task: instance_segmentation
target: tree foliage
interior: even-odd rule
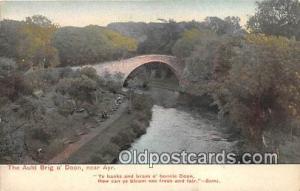
[[[289,123],[289,119],[294,120],[299,120],[300,98],[299,100],[300,90],[300,62],[300,43],[294,39],[289,39],[279,36],[284,36],[291,37],[287,31],[293,31],[288,28],[281,28],[280,23],[276,21],[269,26],[273,31],[268,32],[251,30],[252,34],[234,33],[240,30],[239,19],[234,17],[229,17],[222,20],[218,18],[212,17],[205,20],[207,30],[212,32],[203,33],[203,29],[195,28],[184,31],[173,47],[173,53],[184,61],[186,65],[183,76],[191,82],[185,88],[189,91],[200,95],[207,94],[211,95],[219,109],[220,115],[224,117],[228,117],[234,125],[243,129],[257,141],[261,143],[262,132],[267,128],[276,129],[284,127]],[[284,12],[288,6],[291,9],[291,1],[280,1],[286,4],[281,6],[281,17],[294,18],[287,14],[294,14],[292,10],[288,10],[289,13]],[[280,7],[279,1],[268,1],[259,2],[259,9],[264,6],[272,4]],[[273,7],[271,12],[265,11],[266,16],[264,18],[273,17],[277,8]],[[257,34],[257,32],[263,32],[267,34]],[[260,14],[259,10],[256,16]]]
[[[18,58],[17,49],[17,47],[21,38],[21,34],[20,31],[24,23],[18,21],[8,20],[2,20],[4,21],[0,21],[0,56],[4,57],[13,58]]]
[[[265,0],[257,3],[257,10],[254,16],[250,18],[247,25],[251,32],[260,33],[264,33],[268,35],[282,36],[289,37],[294,37],[299,40],[300,38],[300,2],[297,0]]]
[[[177,40],[180,38],[180,34],[182,31],[182,29],[179,24],[172,20],[168,20],[170,21],[163,21],[163,23],[150,23],[145,33],[146,33],[147,39],[139,44],[138,49],[138,53],[143,54],[157,53],[160,54],[171,54],[172,50],[172,48]]]
[[[214,40],[217,36],[213,31],[209,30],[201,30],[194,28],[193,28],[183,32],[180,39],[178,39],[172,49],[173,54],[177,57],[181,59],[183,59],[191,55],[192,51],[194,50],[196,46],[206,46],[204,45],[208,43],[207,42]]]
[[[52,36],[57,29],[58,26],[52,23],[50,20],[43,16],[39,15],[34,16],[26,18],[25,23],[21,29],[21,34],[22,38],[19,43],[17,48],[18,54],[19,59],[23,62],[30,62],[33,66],[37,66],[41,67],[46,68],[58,65],[59,63],[57,50],[52,46],[51,42]]]
[[[240,49],[232,59],[232,64],[226,80],[218,82],[218,88],[215,92],[216,100],[222,112],[229,114],[230,118],[238,125],[248,130],[253,137],[259,138],[264,128],[271,122],[278,121],[277,125],[273,123],[273,128],[278,127],[283,122],[290,118],[299,118],[300,100],[300,78],[299,74],[300,70],[299,62],[300,48],[299,43],[294,41],[279,37],[269,37],[262,35],[249,35]]]
[[[119,33],[108,29],[104,29],[103,32],[107,38],[111,41],[112,44],[115,48],[124,50],[129,51],[136,51],[137,47],[137,41],[135,39],[127,37],[127,36],[122,35]]]
[[[27,83],[23,76],[18,72],[16,63],[13,60],[1,57],[0,58],[0,106],[2,103],[3,99],[8,99],[12,101],[15,101],[20,95],[27,94],[31,94],[32,92],[31,86]]]
[[[244,31],[242,29],[240,25],[240,18],[238,17],[228,17],[224,18],[224,20],[217,17],[207,17],[205,20],[204,24],[211,30],[215,32],[216,34],[221,35],[226,35],[224,34],[231,35],[239,35],[243,34]]]
[[[129,37],[125,37],[118,33],[98,26],[92,26],[82,27],[84,28],[76,27],[65,27],[61,28],[54,34],[53,41],[54,46],[59,50],[59,54],[62,66],[71,65],[81,65],[88,64],[110,60],[119,58],[136,49],[137,45],[135,40]]]

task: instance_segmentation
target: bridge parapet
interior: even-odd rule
[[[113,61],[109,62],[101,63],[94,65],[90,65],[90,66],[95,68],[98,74],[98,75],[102,76],[107,72],[111,74],[122,73],[124,74],[124,80],[123,78],[124,82],[126,79],[130,74],[132,72],[137,68],[145,64],[150,63],[162,63],[168,65],[170,69],[174,72],[179,81],[183,80],[182,79],[182,75],[184,67],[185,66],[181,63],[179,61],[176,57],[168,55],[161,55],[154,54],[150,55],[143,55],[130,58],[122,60]]]

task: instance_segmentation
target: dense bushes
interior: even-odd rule
[[[138,111],[140,111],[144,110],[144,109],[149,107],[153,104],[151,99],[150,99],[147,97],[143,95],[135,94],[132,99],[132,104],[134,109]]]
[[[98,87],[99,83],[99,78],[97,74],[96,73],[95,69],[86,67],[79,71],[79,75],[78,76],[72,75],[75,77],[64,78],[60,79],[56,87],[56,91],[60,92],[63,95],[68,95],[75,99],[77,103],[80,102],[85,102],[93,103],[95,100],[95,93]],[[76,74],[76,71],[72,72]]]
[[[208,94],[212,96],[219,109],[220,115],[224,117],[229,117],[234,125],[241,128],[257,141],[261,142],[261,136],[263,131],[269,127],[276,129],[285,126],[288,121],[299,118],[300,100],[299,101],[300,89],[300,76],[299,78],[300,68],[299,63],[300,47],[299,42],[281,37],[267,36],[260,34],[250,34],[242,38],[232,38],[216,37],[213,40],[195,41],[195,47],[187,57],[183,57],[186,63],[185,77],[191,81],[190,87],[186,87],[187,90],[191,89],[193,93],[197,93],[201,95]]]
[[[25,21],[23,26],[20,31],[21,35],[21,38],[18,44],[18,58],[24,62],[30,62],[33,66],[37,67],[46,68],[53,67],[59,65],[59,61],[57,49],[54,48],[51,43],[52,36],[58,27],[54,24],[47,18],[40,15],[36,15],[31,17],[27,17]]]
[[[70,75],[72,72],[72,75],[74,75],[74,71],[73,71],[68,74],[66,74],[67,69],[50,68],[48,69],[40,69],[32,71],[29,72],[25,74],[25,76],[27,80],[32,86],[35,90],[41,90],[46,91],[47,89],[51,89],[53,85],[56,85],[63,76],[64,75]]]
[[[300,9],[300,2],[297,0],[265,0],[257,3],[257,10],[254,16],[250,17],[248,21],[247,26],[250,31],[254,33],[263,33],[268,35],[283,36],[290,38],[295,38],[300,41],[300,21],[299,17]]]
[[[96,26],[88,26],[83,28],[75,27],[62,27],[54,34],[53,39],[53,45],[59,50],[59,54],[62,66],[73,65],[80,65],[91,64],[104,61],[116,59],[125,56],[130,52],[135,51],[137,44],[135,40],[131,38],[123,36],[117,32],[111,31],[102,27]]]
[[[223,20],[216,17],[208,18],[203,22],[197,22],[195,21],[178,23],[173,20],[163,20],[159,23],[117,23],[112,27],[102,27],[94,25],[90,25],[85,27],[61,27],[53,23],[47,18],[41,15],[35,15],[31,17],[27,17],[24,21],[17,21],[7,20],[1,21],[0,36],[0,55],[8,57],[15,58],[25,71],[32,66],[43,68],[59,66],[68,66],[92,64],[94,63],[125,58],[138,54],[149,54],[153,53],[162,54],[172,54],[172,50],[175,44],[182,36],[186,36],[187,31],[195,29],[203,31],[208,30],[220,35],[228,34],[232,35],[242,31],[238,23],[239,19],[234,17],[228,17]],[[175,51],[175,54],[183,52],[184,56],[186,56],[185,52],[190,50],[192,44],[187,41],[183,41],[180,48]],[[127,28],[125,32],[119,29],[124,27]]]
[[[95,69],[91,67],[85,67],[80,70],[81,75],[84,75],[91,79],[95,80],[95,81],[99,80],[99,77]]]
[[[219,88],[215,93],[221,112],[229,114],[229,116],[237,125],[249,130],[250,134],[254,137],[259,139],[263,130],[272,122],[272,128],[276,128],[281,126],[291,118],[299,118],[300,101],[299,97],[300,93],[300,70],[299,63],[300,47],[298,42],[279,37],[267,37],[263,35],[248,35],[246,39],[241,47],[232,58],[232,63],[231,68],[227,76],[226,80],[218,82]]]
[[[181,48],[174,52],[173,48],[177,46],[177,42],[184,36],[185,36],[190,32],[194,33],[194,32],[198,33],[198,30],[203,31],[207,31],[211,33],[214,33],[220,36],[224,35],[235,36],[242,36],[245,32],[239,24],[240,18],[236,17],[227,17],[223,19],[216,17],[207,17],[204,21],[200,22],[196,21],[181,22],[177,22],[171,19],[167,20],[159,19],[160,22],[142,23],[141,22],[137,23],[132,22],[122,23],[113,23],[108,25],[108,27],[117,31],[125,35],[127,35],[139,40],[137,52],[139,54],[174,54],[184,56],[193,48],[193,42],[191,42],[184,40],[181,43]]]
[[[14,61],[10,59],[0,57],[0,95],[1,99],[9,98],[11,101],[15,101],[20,95],[32,94],[32,88],[30,84],[26,81],[21,73],[17,71],[16,65]]]
[[[229,25],[224,25],[224,22],[212,17],[206,21],[208,25],[219,27],[210,27],[211,32],[205,33],[197,28],[185,31],[173,48],[173,53],[183,60],[186,64],[183,76],[191,82],[184,88],[190,92],[202,95],[209,94],[214,100],[214,104],[218,105],[220,116],[230,119],[233,125],[242,129],[256,141],[261,143],[263,132],[267,130],[273,131],[291,129],[295,121],[299,121],[300,115],[300,88],[300,62],[300,42],[296,41],[298,33],[296,29],[299,24],[299,20],[295,19],[297,10],[299,13],[299,3],[293,0],[268,0],[258,3],[257,13],[249,20],[248,25],[253,33],[241,35],[228,35],[227,31],[230,25],[239,31],[238,19],[232,18],[225,19]],[[286,21],[291,24],[286,28]],[[292,37],[290,39],[281,36]],[[283,14],[281,18],[277,16]],[[262,32],[266,34],[258,34]]]
[[[0,80],[0,96],[3,97],[7,97],[12,101],[16,100],[20,95],[25,94],[31,94],[32,92],[31,86],[28,84],[20,74],[13,74],[9,76],[8,76],[5,78]]]
[[[113,75],[108,72],[107,72],[102,76],[100,78],[100,83],[104,86],[111,92],[116,93],[120,91],[123,86],[123,79],[124,75],[123,73],[119,73],[113,74]]]
[[[1,140],[0,155],[0,161],[5,156],[12,156],[12,152],[20,153],[14,148],[16,144],[12,139],[10,135],[15,134],[25,139],[17,143],[23,146],[26,141],[26,154],[41,162],[45,162],[44,159],[48,159],[58,152],[56,146],[63,148],[63,145],[76,140],[81,133],[87,131],[87,127],[100,125],[97,123],[102,117],[98,115],[104,112],[109,113],[115,108],[115,100],[117,96],[110,92],[96,73],[95,69],[86,67],[79,70],[75,70],[68,68],[59,68],[37,69],[29,71],[20,76],[14,62],[10,59],[1,58],[0,71],[1,76],[0,83],[0,93],[1,97],[0,114],[1,121],[0,136]],[[23,80],[30,83],[32,86],[33,95],[26,95],[27,89],[23,89]],[[18,74],[21,80],[12,80],[13,74]],[[18,159],[12,158],[11,161],[17,161],[25,156],[18,155]],[[12,144],[7,146],[1,146],[10,142],[11,140]],[[8,150],[1,150],[5,148],[9,146]],[[20,136],[20,131],[24,134]]]
[[[48,68],[58,66],[84,65],[89,63],[91,64],[104,61],[117,59],[128,56],[137,49],[137,43],[135,39],[122,35],[119,33],[103,27],[98,26],[74,27],[60,27],[52,22],[46,17],[39,15],[35,15],[31,17],[27,17],[24,21],[5,20],[0,22],[0,56],[3,56],[16,59],[20,65],[22,69],[27,70],[31,67]]]
[[[93,103],[95,95],[94,94],[95,90],[96,92],[97,83],[91,79],[85,76],[81,76],[83,77],[72,79],[71,81],[68,93],[74,98],[79,101],[87,101],[91,103]]]
[[[17,50],[19,42],[21,38],[21,35],[19,31],[20,31],[24,24],[24,23],[18,21],[8,20],[4,20],[0,21],[1,26],[0,29],[0,57],[17,58],[18,58],[18,52]]]

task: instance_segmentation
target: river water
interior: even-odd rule
[[[224,150],[228,152],[236,150],[238,141],[231,138],[231,134],[227,132],[225,128],[221,128],[215,118],[215,114],[210,115],[207,113],[204,115],[199,112],[196,112],[186,108],[168,108],[158,105],[154,105],[152,109],[152,119],[146,133],[132,144],[131,150],[137,150],[138,152],[142,152],[146,149],[152,152],[156,152],[160,153],[165,152],[179,152],[183,150],[190,152],[220,152]]]
[[[134,142],[129,150],[136,150],[139,154],[147,150],[150,152],[162,153],[166,152],[170,153],[177,152],[179,153],[183,151],[187,152],[204,153],[220,153],[224,150],[226,153],[233,152],[238,153],[240,142],[240,138],[236,132],[222,124],[222,126],[217,118],[217,113],[206,109],[199,110],[198,104],[202,102],[199,97],[194,98],[185,94],[181,94],[177,92],[158,88],[151,87],[145,94],[153,98],[155,104],[152,109],[152,118],[146,133]]]
[[[210,110],[207,110],[195,105],[201,98],[186,97],[179,93],[166,90],[151,88],[149,92],[144,92],[152,97],[155,103],[152,109],[152,118],[146,133],[139,138],[132,144],[130,149],[131,151],[136,150],[139,154],[145,151],[161,153],[166,152],[170,153],[182,151],[200,153],[220,153],[224,151],[226,153],[233,152],[239,155],[245,152],[263,152],[263,151],[254,147],[248,139],[240,134],[237,129],[231,127],[225,123],[220,122],[217,117],[217,113]],[[280,143],[277,151],[270,149],[264,151],[271,152],[276,152],[278,155],[278,163],[299,163],[300,159],[300,155],[299,151],[300,147],[300,136],[295,136],[291,137],[279,132],[279,135],[274,134],[269,137],[269,141],[267,141],[267,146],[271,146],[272,141],[278,139]]]

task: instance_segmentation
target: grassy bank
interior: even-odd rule
[[[130,113],[126,111],[116,120],[107,128],[92,140],[77,151],[77,152],[70,156],[66,163],[85,163],[102,164],[113,163],[117,160],[119,152],[130,147],[130,146],[134,141],[136,139],[145,133],[151,119],[152,115],[152,100],[144,95],[134,95],[132,101],[132,108]]]
[[[75,71],[69,68],[40,69],[29,71],[25,74],[20,72],[11,64],[0,71],[6,71],[2,74],[9,75],[6,79],[11,79],[1,88],[0,107],[0,163],[31,163],[35,161],[44,163],[62,151],[69,145],[79,140],[83,135],[87,134],[106,120],[103,113],[108,116],[112,116],[117,107],[116,100],[120,97],[124,97],[115,90],[117,86],[111,82],[106,82],[97,75],[95,70],[91,68],[86,68]]]

